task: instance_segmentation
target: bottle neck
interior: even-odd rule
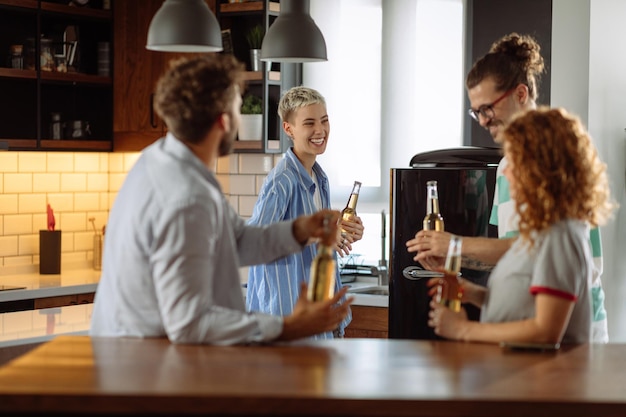
[[[351,208],[351,209],[356,211],[357,204],[358,200],[358,194],[353,194],[355,193],[351,194],[347,203],[346,207]]]
[[[438,197],[437,192],[430,189],[427,198],[427,214],[438,214],[440,213]]]

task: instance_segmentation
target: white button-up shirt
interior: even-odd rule
[[[102,274],[96,294],[90,332],[94,336],[168,337],[174,343],[234,344],[270,341],[282,332],[282,317],[246,312],[239,276],[239,266],[266,262],[303,249],[293,236],[291,221],[260,227],[246,225],[226,200],[213,173],[180,141],[170,134],[145,150],[129,173],[117,196],[109,217],[105,238]]]

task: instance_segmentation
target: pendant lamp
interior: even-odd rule
[[[166,0],[155,14],[149,26],[146,49],[150,50],[170,52],[218,52],[223,50],[220,25],[204,0]]]
[[[279,15],[269,28],[263,40],[261,51],[261,61],[267,61],[293,63],[327,61],[327,53],[325,40],[319,28],[309,14],[309,0],[282,0],[280,4],[281,8]]]

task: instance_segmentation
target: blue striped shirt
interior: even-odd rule
[[[317,253],[317,245],[309,244],[301,251],[262,265],[251,266],[249,270],[246,306],[248,311],[255,311],[284,316],[291,314],[300,294],[300,283],[304,281],[308,284],[310,279],[310,266]],[[270,171],[261,188],[251,217],[247,223],[251,225],[266,225],[276,222],[295,218],[302,215],[311,215],[317,211],[314,200],[315,182],[298,159],[293,150],[289,149],[282,160]],[[330,194],[328,177],[317,162],[313,165],[313,171],[319,183],[322,208],[330,208]],[[352,321],[350,313],[340,325],[339,334],[343,336],[345,327]],[[329,339],[334,337],[332,331],[312,337],[316,339]],[[339,270],[337,265],[336,270],[336,291],[340,290]]]

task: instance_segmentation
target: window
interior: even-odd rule
[[[353,183],[356,179],[363,183],[357,211],[364,221],[366,228],[365,238],[354,247],[368,263],[381,258],[381,210],[389,211],[389,168],[407,167],[412,156],[418,153],[436,149],[461,146],[462,140],[464,89],[463,58],[464,54],[463,21],[463,0],[320,0],[310,3],[311,15],[325,36],[328,53],[328,62],[306,63],[303,70],[304,85],[317,89],[326,97],[331,125],[328,151],[317,159],[330,177],[332,206],[340,210],[346,203]]]

